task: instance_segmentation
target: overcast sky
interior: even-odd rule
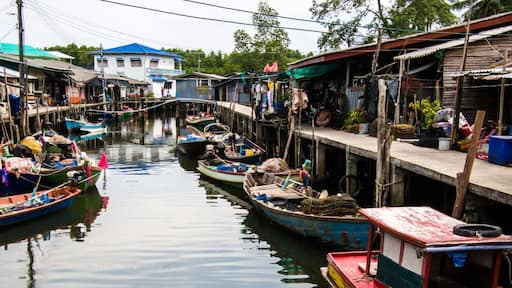
[[[101,44],[106,48],[110,48],[136,42],[158,49],[163,48],[202,49],[208,51],[217,51],[230,52],[234,49],[233,34],[236,29],[243,29],[253,36],[255,27],[195,19],[116,5],[98,0],[22,0],[25,4],[24,14],[25,40],[26,44],[41,48],[56,45],[65,45],[71,43],[97,46]],[[251,23],[251,14],[221,9],[180,0],[111,0],[114,1],[176,13],[248,23]],[[0,0],[0,10],[3,14],[0,18],[0,42],[17,43],[16,19],[16,5],[14,0]],[[299,18],[311,20],[310,6],[312,0],[267,0],[268,4],[282,16]],[[291,48],[304,52],[319,52],[315,42],[321,33],[287,30],[291,40]],[[197,1],[251,11],[257,11],[258,0],[197,0]],[[324,30],[319,24],[284,19],[280,19],[281,26],[313,30]]]

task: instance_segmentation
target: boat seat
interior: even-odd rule
[[[274,184],[271,184],[275,186],[273,187],[268,187],[268,189],[260,190],[256,190],[256,191],[251,188],[250,191],[252,195],[257,195],[266,194],[268,199],[277,199],[275,198],[284,199],[289,199],[287,200],[296,199],[304,199],[305,197],[296,193],[292,192],[290,192],[282,191],[280,187]],[[269,185],[264,185],[267,186],[271,186]],[[260,187],[262,186],[258,186],[256,187]]]
[[[281,188],[276,184],[266,184],[268,185],[263,185],[251,187],[251,191],[259,191],[272,189],[279,188],[277,189]]]

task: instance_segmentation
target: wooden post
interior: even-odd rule
[[[474,160],[476,155],[478,143],[479,138],[485,116],[485,111],[481,110],[477,111],[472,138],[471,139],[466,157],[466,160],[463,172],[461,173],[457,173],[456,182],[456,197],[452,213],[452,217],[457,218],[461,218],[464,207],[466,193],[468,189],[469,185],[469,181],[472,170]]]
[[[390,165],[390,150],[391,140],[390,129],[386,123],[386,115],[385,111],[386,103],[386,87],[384,79],[379,79],[378,82],[379,91],[378,106],[378,125],[377,127],[378,147],[376,169],[376,186],[375,201],[374,203],[375,207],[381,207],[388,195],[388,189]]]
[[[458,136],[459,119],[459,115],[461,110],[461,105],[463,90],[464,79],[464,75],[462,75],[457,77],[456,94],[454,105],[454,114],[451,131],[450,140],[451,145],[454,145],[456,143]],[[460,70],[461,73],[464,73],[466,64],[468,45],[470,35],[469,34],[470,30],[472,7],[472,0],[469,0],[468,18],[466,26],[465,39],[463,50],[462,60]]]
[[[402,59],[400,60],[399,71],[398,86],[397,101],[393,104],[395,104],[394,121],[394,124],[399,124],[400,122],[400,102],[402,81],[404,70],[404,60]]]
[[[285,148],[283,156],[283,160],[288,163],[287,157],[288,157],[289,148],[291,144],[291,140],[293,135],[293,132],[295,128],[295,117],[294,115],[290,113],[290,118],[289,116],[290,122],[291,120],[290,127],[288,137]]]
[[[505,85],[505,81],[506,83],[505,77],[502,77],[501,82],[500,96],[499,105],[498,129],[498,135],[500,136],[502,135],[503,125],[503,117],[504,103]],[[503,72],[505,73],[508,60],[508,49],[505,49],[505,56],[503,66]]]
[[[378,32],[377,47],[376,51],[373,56],[372,67],[372,74],[375,74],[376,70],[378,66],[378,59],[380,51],[382,39],[382,29],[379,29]]]
[[[7,104],[7,108],[8,118],[10,130],[10,136],[9,140],[13,140],[14,143],[19,142],[17,141],[22,139],[14,138],[14,132],[13,127],[14,125],[11,113],[11,107],[10,103],[7,79],[6,68],[4,67],[3,71],[4,75],[5,91],[6,98]]]

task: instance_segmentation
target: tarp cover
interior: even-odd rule
[[[339,67],[339,63],[327,63],[329,64],[316,65],[299,68],[292,69],[286,72],[286,74],[294,79],[309,78],[313,78],[321,76]]]

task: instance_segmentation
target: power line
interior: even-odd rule
[[[213,18],[198,16],[191,15],[168,11],[147,7],[136,5],[107,0],[99,0],[99,1],[117,5],[145,10],[177,16],[195,19],[211,21],[218,22],[242,25],[259,27],[256,24],[243,22]],[[279,28],[289,30],[318,33],[324,33],[324,31],[310,29],[290,27],[278,26],[270,26],[273,28]]]
[[[274,16],[279,18],[291,20],[298,21],[328,25],[332,23],[320,21],[307,19],[293,17],[269,14],[257,12],[241,9],[223,6],[215,4],[197,1],[191,0],[184,0],[184,1],[201,5],[203,5],[233,11],[259,15],[268,16]]]

